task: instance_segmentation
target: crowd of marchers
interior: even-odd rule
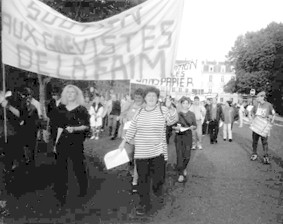
[[[252,108],[244,102],[240,105],[233,103],[231,100],[223,103],[218,103],[216,97],[202,102],[197,95],[192,99],[186,96],[181,97],[178,101],[169,96],[161,99],[160,92],[156,87],[135,90],[132,96],[127,95],[119,101],[115,92],[111,91],[108,97],[95,92],[83,91],[74,85],[67,85],[61,91],[57,89],[53,91],[52,97],[47,106],[47,115],[49,119],[50,140],[52,144],[53,151],[56,155],[56,171],[53,189],[60,207],[65,206],[68,189],[68,159],[72,161],[74,169],[80,188],[79,197],[85,197],[89,188],[88,177],[84,163],[84,143],[86,139],[96,141],[101,137],[101,133],[107,131],[109,135],[109,140],[121,139],[120,150],[126,149],[131,160],[129,171],[132,175],[132,191],[138,193],[140,200],[136,211],[137,215],[142,215],[151,210],[151,190],[155,196],[155,200],[163,201],[163,186],[166,174],[166,162],[168,158],[167,148],[171,136],[174,136],[174,140],[177,158],[176,165],[177,181],[181,183],[186,181],[187,171],[187,166],[190,160],[191,150],[203,150],[202,137],[208,133],[211,144],[217,144],[219,129],[223,132],[223,140],[233,142],[233,125],[237,119],[239,127],[243,127],[243,121],[245,117],[252,119],[258,116],[273,124],[275,111],[270,103],[266,102],[264,92],[260,92],[257,96],[257,102]],[[42,113],[39,103],[33,96],[33,91],[28,87],[7,97],[1,92],[0,101],[2,106],[1,115],[1,155],[4,159],[6,173],[12,172],[23,163],[34,165]],[[257,160],[257,144],[261,137],[264,151],[264,162],[269,165],[268,146],[268,136],[262,136],[254,131],[252,135],[253,142],[251,160]]]

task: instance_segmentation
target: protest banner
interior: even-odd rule
[[[98,22],[82,23],[74,21],[59,13],[38,0],[2,0],[2,48],[3,54],[2,63],[25,70],[62,79],[83,80],[113,80],[130,79],[159,78],[170,77],[175,59],[183,9],[184,0],[149,0],[117,15]]]
[[[147,79],[131,80],[131,83],[146,85],[154,86],[160,89],[163,94],[170,93],[175,95],[194,94],[203,94],[203,83],[201,82],[202,78],[201,79],[202,74],[200,62],[197,60],[189,60],[187,61],[183,61],[180,63],[177,61],[172,72],[171,77],[161,78],[151,78]]]

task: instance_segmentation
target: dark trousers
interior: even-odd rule
[[[117,130],[118,120],[117,122],[118,115],[109,115],[108,121],[109,131],[109,135],[113,137],[116,137],[117,135]]]
[[[208,125],[205,120],[204,123],[202,125],[202,134],[204,135],[208,134],[207,131]]]
[[[57,150],[57,155],[56,174],[56,178],[54,186],[54,190],[57,198],[64,204],[66,199],[67,192],[68,186],[68,157],[71,161],[72,160],[74,172],[80,187],[80,195],[84,196],[87,192],[88,185],[88,181],[87,177],[86,170],[84,163],[83,145],[79,146],[81,145],[76,144],[76,145],[69,146],[63,147],[65,146],[60,146]]]
[[[7,141],[5,144],[5,140],[3,136],[0,140],[0,147],[3,151],[5,155],[4,164],[5,162],[5,168],[6,170],[10,170],[12,167],[14,159],[19,161],[23,158],[23,154],[24,154],[22,142],[19,135],[15,135],[13,136],[9,136],[7,137]]]
[[[166,141],[168,145],[169,143],[170,138],[172,135],[173,128],[172,127],[174,126],[166,126]]]
[[[261,136],[254,132],[252,132],[252,140],[253,154],[257,154],[257,150],[258,142],[259,138],[261,138],[262,145],[263,147],[264,155],[266,155],[267,157],[268,153],[268,137],[265,137]]]
[[[50,138],[52,141],[52,143],[55,143],[57,137],[57,133],[58,127],[55,125],[51,124],[50,127]]]
[[[107,114],[104,118],[103,116],[102,123],[102,127],[100,128],[105,129],[108,125],[108,116]]]
[[[162,195],[163,191],[163,186],[165,179],[165,167],[166,163],[163,155],[160,155],[160,156],[148,159],[136,159],[137,170],[138,176],[138,190],[140,197],[140,205],[149,208],[150,204],[150,198],[151,180],[152,182],[152,189],[154,194],[158,197]]]
[[[186,168],[189,162],[191,154],[192,142],[192,133],[191,130],[188,134],[180,135],[176,134],[175,139],[175,144],[177,159],[177,168],[176,166],[179,175],[183,174],[183,172]]]
[[[219,129],[219,121],[215,120],[211,121],[209,123],[209,128],[210,140],[211,142],[215,142],[217,140]]]

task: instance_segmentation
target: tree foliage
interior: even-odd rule
[[[228,82],[228,83],[225,84],[224,88],[224,92],[229,93],[233,93],[237,90],[235,89],[236,87],[236,80],[233,76]]]
[[[283,94],[283,90],[279,88],[277,80],[282,72],[283,63],[278,63],[282,57],[282,53],[280,54],[283,48],[283,24],[272,22],[267,27],[256,32],[249,32],[244,35],[239,36],[236,40],[234,45],[229,53],[227,57],[230,63],[235,67],[236,77],[233,92],[249,94],[250,89],[254,89],[258,92],[263,90],[267,92],[269,99],[273,103],[277,101],[274,97],[274,93],[275,89],[277,92],[276,96],[280,96],[278,94],[281,90],[281,97]],[[275,105],[278,109],[281,106],[277,104]],[[229,85],[233,83],[232,80]],[[276,65],[277,60],[277,67]]]

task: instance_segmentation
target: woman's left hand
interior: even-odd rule
[[[74,127],[72,127],[68,126],[67,128],[66,126],[66,129],[69,133],[73,133],[74,131]]]

